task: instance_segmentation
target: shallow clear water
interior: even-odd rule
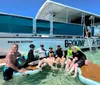
[[[8,85],[85,85],[81,83],[78,79],[79,78],[74,79],[68,76],[64,76],[64,70],[60,71],[54,71],[49,68],[44,68],[44,71],[43,71],[39,73],[34,75],[26,76],[15,77],[10,81],[5,84]],[[92,52],[87,51],[86,53],[85,51],[85,53],[90,61],[94,62],[95,63],[100,64],[100,51],[99,53],[100,50]],[[2,73],[2,67],[0,70],[0,85],[2,85],[3,80]]]

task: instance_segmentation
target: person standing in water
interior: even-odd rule
[[[5,61],[5,65],[3,71],[3,76],[5,81],[7,81],[13,78],[13,73],[14,71],[18,71],[18,72],[22,73],[26,70],[22,68],[23,69],[18,69],[16,65],[17,53],[16,53],[18,49],[17,44],[13,44],[11,49],[6,56]],[[4,83],[3,82],[3,84],[4,84]]]

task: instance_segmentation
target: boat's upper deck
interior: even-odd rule
[[[85,26],[89,26],[91,27],[96,26],[100,24],[100,17],[99,15],[88,12],[78,9],[68,6],[62,4],[49,0],[47,0],[40,9],[37,14],[35,18],[35,19],[28,17],[13,15],[12,14],[0,13],[0,37],[6,36],[7,37],[32,37],[36,35],[43,36],[41,35],[52,36],[79,36],[83,37],[84,35],[84,24]]]

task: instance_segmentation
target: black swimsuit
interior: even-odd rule
[[[62,58],[63,54],[63,52],[61,48],[56,50],[56,55],[60,58]]]
[[[78,67],[80,67],[86,64],[85,63],[86,58],[85,54],[80,51],[75,52],[77,53],[72,52],[73,56],[73,58],[76,57],[79,59],[74,63],[77,63],[78,65]]]

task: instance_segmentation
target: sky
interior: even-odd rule
[[[0,0],[0,12],[2,12],[6,13],[19,15],[33,17],[34,19],[38,11],[43,4],[46,0]],[[96,14],[100,14],[100,9],[99,11],[100,7],[100,0],[53,0],[53,1],[61,3],[65,5],[71,6],[76,8],[91,12]]]

